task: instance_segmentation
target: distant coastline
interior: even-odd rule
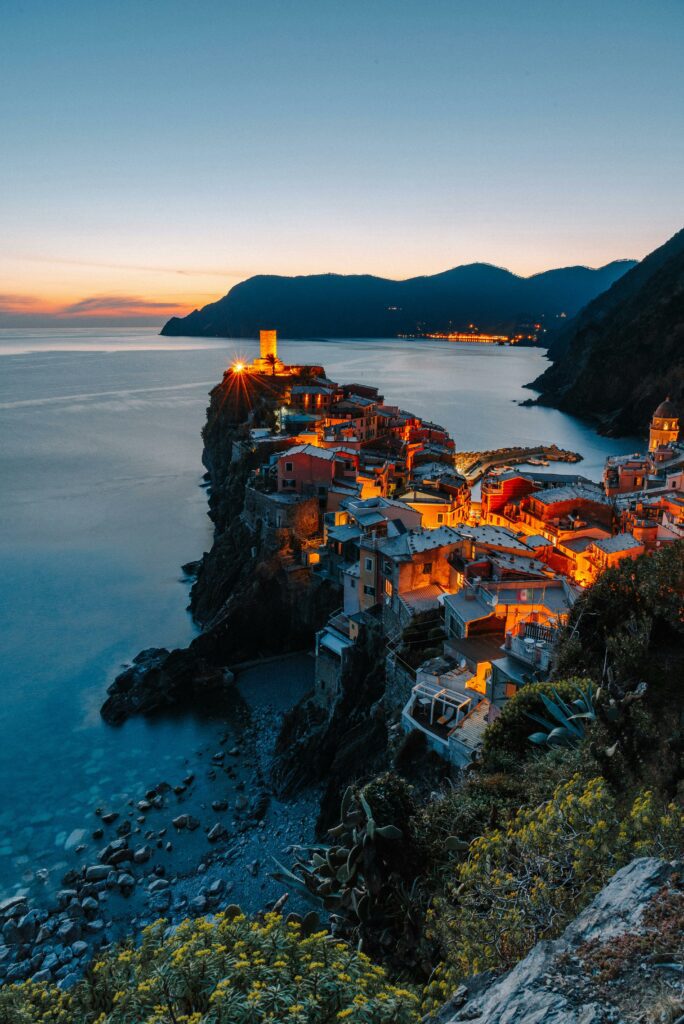
[[[261,328],[277,325],[282,337],[293,339],[322,337],[333,338],[389,338],[470,332],[507,336],[550,333],[635,266],[635,261],[619,260],[596,269],[580,266],[554,269],[525,278],[490,264],[466,264],[438,274],[400,281],[365,275],[324,274],[290,277],[259,275],[237,284],[225,296],[183,317],[171,317],[161,330],[161,335],[180,336],[256,338]]]

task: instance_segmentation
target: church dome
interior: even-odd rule
[[[667,400],[662,401],[653,414],[654,418],[678,418],[678,413],[676,408],[668,396]]]

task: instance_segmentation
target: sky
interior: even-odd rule
[[[604,264],[618,258],[641,258],[684,225],[684,0],[180,0],[6,0],[0,7],[0,326],[159,323],[216,299],[251,274],[366,273],[403,278],[477,261],[494,263],[525,276],[555,266]]]

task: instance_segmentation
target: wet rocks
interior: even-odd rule
[[[86,829],[74,829],[65,841],[64,847],[65,853],[76,849],[81,844],[82,844],[87,834]]]
[[[207,834],[207,838],[209,842],[213,843],[225,838],[229,835],[228,831],[222,823],[217,823],[211,827]]]
[[[28,907],[27,898],[23,895],[8,898],[0,901],[0,917],[8,917],[21,916],[27,911]]]
[[[185,813],[178,816],[172,820],[172,824],[178,831],[186,829],[192,832],[200,826],[200,821],[190,814]]]
[[[88,882],[97,883],[106,880],[109,874],[110,869],[107,865],[101,864],[87,866],[85,873],[85,880]]]
[[[169,888],[170,883],[167,879],[163,878],[157,878],[148,885],[148,891],[153,894]]]
[[[58,941],[66,945],[70,944],[80,939],[81,935],[81,927],[79,923],[71,919],[67,919],[58,927],[56,935]]]
[[[177,650],[170,652],[163,648],[153,648],[142,651],[134,660],[132,665],[125,669],[107,689],[108,696],[101,709],[102,716],[109,724],[117,725],[133,714],[147,714],[160,709],[191,702],[200,694],[204,699],[211,696],[218,698],[226,695],[232,687],[233,678],[231,673],[208,661],[192,646],[186,650]]]

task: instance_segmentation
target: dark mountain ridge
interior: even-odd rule
[[[594,299],[552,340],[548,353],[555,362],[529,386],[541,392],[538,402],[598,422],[604,433],[615,434],[644,433],[655,408],[669,393],[682,416],[684,412],[684,228],[621,277],[603,294]]]
[[[236,285],[222,298],[182,318],[172,317],[163,328],[161,334],[219,337],[256,337],[260,328],[274,326],[286,337],[384,337],[467,328],[473,322],[482,330],[508,330],[528,318],[544,318],[553,325],[561,313],[572,315],[636,264],[624,259],[597,269],[579,266],[555,269],[524,278],[493,265],[478,263],[460,266],[435,275],[416,277],[400,281],[365,275],[326,274],[291,277],[259,274]]]

